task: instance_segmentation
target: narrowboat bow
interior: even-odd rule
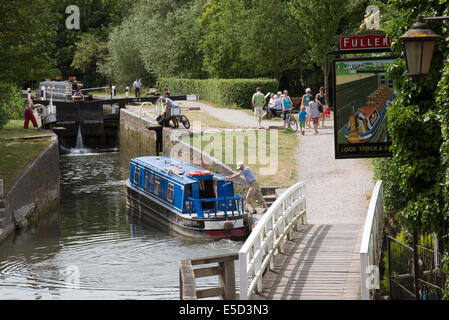
[[[148,157],[132,158],[130,165],[130,176],[126,183],[127,189],[127,203],[133,213],[153,221],[173,231],[186,236],[214,239],[227,238],[237,240],[246,238],[251,231],[248,215],[244,212],[243,196],[234,194],[233,182],[226,179],[222,176],[193,165],[168,157]]]

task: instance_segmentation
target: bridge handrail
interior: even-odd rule
[[[361,294],[361,300],[367,300],[372,299],[374,295],[374,289],[379,288],[379,274],[378,270],[381,254],[383,237],[384,209],[383,186],[382,181],[377,181],[372,194],[365,222],[360,249],[360,272]]]
[[[273,260],[275,251],[282,252],[286,237],[290,239],[292,229],[297,227],[299,223],[306,224],[306,195],[305,182],[298,182],[285,191],[270,207],[257,224],[243,245],[239,252],[240,294],[240,299],[245,300],[250,299],[254,291],[262,292],[262,275],[267,267],[274,268]]]

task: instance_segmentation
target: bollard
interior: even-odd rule
[[[46,100],[46,90],[45,86],[42,86],[41,89],[41,94],[42,100]]]
[[[130,97],[129,96],[129,87],[127,86],[125,90],[126,94],[126,98]]]
[[[111,99],[114,99],[116,95],[116,86],[112,86],[111,91]]]

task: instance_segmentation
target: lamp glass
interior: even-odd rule
[[[426,75],[430,73],[430,68],[433,56],[433,53],[435,45],[435,41],[431,40],[428,40],[423,42],[422,56],[422,60],[421,73]]]
[[[422,42],[420,41],[404,41],[405,50],[406,54],[407,66],[408,72],[410,75],[414,75],[422,73],[421,72],[421,68],[422,46]]]

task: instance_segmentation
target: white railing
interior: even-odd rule
[[[379,265],[381,254],[383,237],[384,205],[382,181],[377,181],[370,202],[368,211],[365,222],[360,250],[360,270],[361,292],[361,300],[368,300],[373,299],[375,289],[379,289]]]
[[[240,299],[245,300],[250,299],[254,292],[262,292],[262,276],[267,267],[274,269],[273,260],[276,250],[282,253],[286,238],[290,239],[293,229],[297,227],[299,223],[306,224],[306,197],[305,182],[299,182],[288,189],[273,203],[257,224],[244,244],[239,252],[240,292]]]

